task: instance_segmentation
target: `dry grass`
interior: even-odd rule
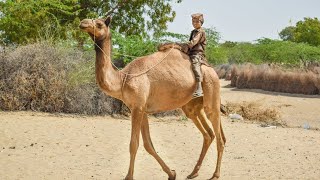
[[[272,108],[268,107],[268,108],[262,106],[262,104],[257,101],[249,102],[244,101],[240,103],[236,103],[228,102],[225,104],[226,108],[228,114],[233,114],[235,113],[240,115],[246,120],[252,121],[256,121],[271,125],[285,125],[280,120],[280,113],[276,108]]]
[[[238,67],[234,66],[231,72],[231,86],[236,87],[240,89],[262,89],[268,91],[272,91],[290,93],[302,94],[306,94],[311,95],[320,94],[320,75],[315,73],[312,71],[307,71],[298,69],[292,70],[288,70],[282,69],[278,67],[271,67],[267,65],[261,65],[257,66],[249,64]]]
[[[233,68],[234,65],[227,64],[223,64],[214,68],[217,74],[220,79],[231,80],[231,75]]]
[[[1,52],[0,57],[0,110],[7,110],[11,111],[18,110],[28,110],[50,112],[59,112],[85,114],[98,114],[103,115],[108,114],[121,113],[128,110],[120,101],[105,95],[99,90],[95,83],[94,76],[94,70],[86,65],[94,63],[93,56],[86,58],[84,53],[76,49],[65,48],[45,43],[37,43],[12,49],[5,52]]]
[[[2,71],[0,75],[1,81],[2,82],[0,92],[0,108],[6,110],[29,110],[27,109],[52,112],[55,111],[59,111],[63,108],[64,100],[63,95],[66,89],[66,73],[67,69],[64,63],[59,62],[61,59],[55,52],[54,48],[41,44],[32,45],[18,48],[2,56],[0,60]]]

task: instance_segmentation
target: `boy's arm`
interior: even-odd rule
[[[201,39],[202,35],[202,32],[200,31],[198,31],[195,37],[190,40],[187,44],[189,48],[190,49],[196,45],[198,44]]]

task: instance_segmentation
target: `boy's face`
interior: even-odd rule
[[[199,20],[195,18],[192,19],[192,24],[195,29],[197,29],[201,28],[201,24],[202,25],[200,20]]]

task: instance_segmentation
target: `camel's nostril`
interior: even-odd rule
[[[79,28],[83,29],[88,28],[89,25],[86,23],[80,23]]]

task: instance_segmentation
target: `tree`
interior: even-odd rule
[[[79,40],[81,40],[79,31],[77,27],[81,19],[88,18],[93,18],[104,17],[107,12],[113,15],[113,21],[112,25],[114,30],[127,35],[139,35],[145,37],[147,36],[147,31],[156,34],[167,29],[167,23],[172,22],[175,17],[175,13],[171,7],[171,3],[167,0],[137,0],[129,3],[128,0],[111,0],[107,1],[91,0],[43,0],[39,1],[31,0],[6,0],[0,2],[0,43],[12,43],[23,44],[35,41],[41,36],[49,35],[54,38],[60,38],[65,39],[71,35]],[[175,0],[174,3],[179,3],[183,0]]]
[[[215,64],[222,64],[227,62],[227,58],[226,53],[223,49],[218,46],[218,45],[220,38],[220,34],[221,33],[217,32],[215,28],[205,28],[207,42],[206,51],[206,57],[209,62]]]
[[[0,3],[0,37],[3,44],[12,43],[21,44],[26,43],[30,41],[34,41],[42,36],[49,36],[49,34],[54,38],[62,37],[66,37],[66,32],[67,30],[66,25],[72,22],[76,15],[76,10],[79,6],[73,6],[73,0],[65,0],[63,4],[60,0],[45,0],[41,1],[27,0],[7,0]]]
[[[304,20],[296,23],[296,27],[294,33],[294,41],[300,43],[300,42],[305,43],[307,43],[311,45],[316,46],[320,45],[320,20],[319,22],[318,18],[304,18]]]
[[[219,41],[221,37],[220,38],[220,33],[215,30],[217,29],[213,28],[206,28],[204,29],[206,33],[207,45],[208,48],[215,47],[217,46]]]
[[[294,26],[289,26],[285,28],[279,33],[280,38],[285,41],[292,41],[293,43],[294,39],[294,34],[296,27]]]
[[[295,42],[300,43],[307,43],[313,46],[319,46],[320,44],[320,21],[316,18],[307,18],[307,17],[303,19],[305,20],[298,21],[295,26],[289,26],[283,29],[279,34],[279,35],[282,40]]]

